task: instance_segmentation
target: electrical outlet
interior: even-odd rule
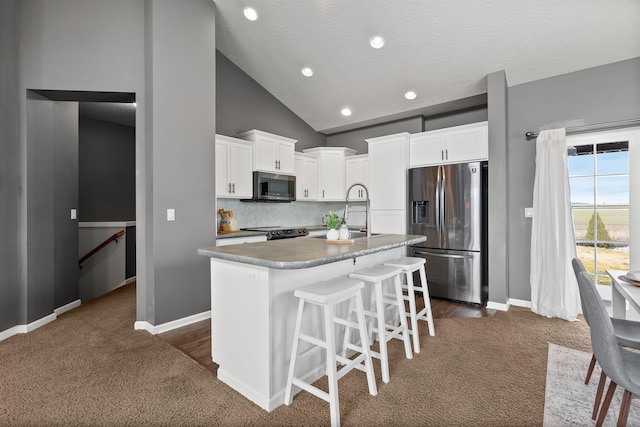
[[[256,271],[250,271],[248,276],[248,280],[251,281],[258,282],[259,280],[258,276],[258,272]]]
[[[167,221],[175,221],[175,209],[167,209]]]
[[[524,214],[525,218],[532,218],[534,213],[532,207],[529,207],[524,209]]]
[[[77,210],[75,209],[71,209],[70,214],[70,219],[73,220],[77,219]]]

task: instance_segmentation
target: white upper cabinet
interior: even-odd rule
[[[372,210],[405,210],[407,201],[407,172],[409,161],[409,133],[400,133],[382,137],[367,139],[368,144],[368,152],[371,172],[370,177],[370,196],[371,202],[370,206]]]
[[[488,122],[480,122],[471,124],[424,132],[411,135],[410,148],[410,167],[426,166],[438,164],[455,163],[483,160],[488,159]]]
[[[296,185],[296,201],[317,201],[317,191],[318,185],[317,181],[318,167],[318,159],[314,156],[296,152],[295,157]]]
[[[346,174],[345,159],[349,156],[355,155],[358,151],[343,147],[317,147],[303,150],[304,153],[316,156],[318,160],[318,174],[317,199],[321,201],[344,201],[346,198]]]
[[[345,160],[346,174],[346,183],[345,188],[347,189],[355,183],[364,184],[370,192],[369,183],[370,178],[369,159],[368,153],[363,155],[358,155],[347,157]],[[366,191],[360,186],[352,188],[348,196],[349,200],[366,200]]]
[[[251,198],[252,194],[252,176],[253,144],[247,141],[222,135],[216,135],[215,138],[216,196],[219,198]]]
[[[295,175],[295,146],[296,140],[273,134],[258,130],[252,130],[236,135],[236,137],[254,142],[253,163],[253,170],[256,170],[291,175]]]

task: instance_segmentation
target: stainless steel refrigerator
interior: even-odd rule
[[[478,304],[487,303],[487,183],[488,165],[486,161],[415,168],[409,170],[408,233],[427,235],[427,241],[409,248],[409,255],[425,258],[428,285],[430,296]]]

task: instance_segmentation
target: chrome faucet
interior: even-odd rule
[[[369,193],[367,188],[364,184],[358,183],[354,183],[347,189],[346,196],[346,202],[345,207],[344,214],[343,218],[346,220],[348,216],[349,194],[352,188],[356,186],[361,186],[365,190],[366,194],[366,215],[365,219],[366,237],[371,237],[371,229],[370,206],[370,202]]]

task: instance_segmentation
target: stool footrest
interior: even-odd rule
[[[315,337],[305,334],[300,333],[302,334],[299,335],[299,339],[315,345],[319,347],[326,348],[326,342]]]
[[[328,393],[304,381],[294,377],[292,381],[292,384],[326,401],[326,402],[330,402],[330,397]]]

